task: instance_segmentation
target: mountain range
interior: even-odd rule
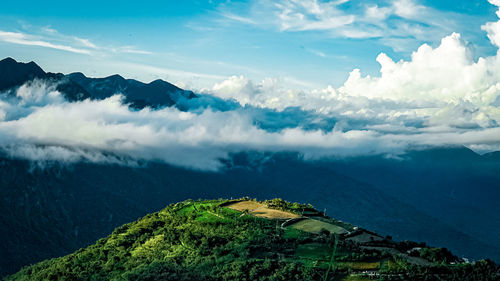
[[[130,104],[135,108],[172,106],[181,96],[189,99],[197,97],[192,91],[186,91],[179,88],[174,85],[162,80],[155,80],[148,84],[132,79],[126,79],[118,75],[114,75],[103,78],[90,78],[81,73],[73,73],[66,75],[59,73],[54,73],[46,72],[33,62],[23,63],[18,62],[11,58],[7,58],[0,61],[0,92],[11,90],[35,79],[57,84],[56,90],[60,91],[68,101],[74,101],[88,99],[104,99],[118,93],[125,95],[125,102]]]
[[[490,258],[500,262],[500,222],[498,218],[500,197],[500,152],[480,155],[465,147],[416,148],[399,158],[388,158],[382,155],[336,159],[306,160],[299,154],[291,152],[275,153],[248,151],[233,154],[223,162],[220,170],[211,172],[181,168],[157,161],[141,162],[133,166],[85,162],[70,164],[58,163],[42,166],[28,160],[15,158],[3,153],[0,158],[0,240],[0,275],[16,272],[23,266],[49,258],[65,255],[93,243],[119,226],[162,208],[167,204],[191,198],[223,198],[248,196],[263,199],[281,197],[287,200],[313,204],[317,208],[338,219],[368,228],[383,235],[391,234],[394,240],[411,240],[449,248],[457,255],[473,259]],[[64,74],[47,73],[33,62],[23,64],[9,58],[0,61],[0,93],[13,95],[18,87],[35,80],[53,84],[67,100],[104,99],[120,92],[132,110],[147,107],[156,108],[174,106],[186,110],[179,100],[196,100],[200,95],[179,88],[165,81],[157,80],[147,84],[115,75],[104,78],[90,78],[80,73]]]

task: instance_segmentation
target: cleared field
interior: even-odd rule
[[[288,212],[268,208],[266,205],[252,201],[243,201],[225,206],[231,209],[242,211],[248,210],[250,214],[259,217],[271,219],[284,219],[297,218],[300,216],[295,214]]]
[[[248,210],[250,211],[258,208],[265,207],[265,205],[257,202],[251,201],[243,201],[232,204],[225,206],[227,207],[235,210],[242,211]]]
[[[305,219],[307,220],[302,220],[296,223],[291,225],[291,227],[307,232],[314,233],[320,233],[322,229],[329,231],[330,233],[341,234],[347,233],[348,231],[341,227],[328,223],[312,219]]]

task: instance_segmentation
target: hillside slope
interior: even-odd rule
[[[21,266],[70,253],[79,248],[87,246],[111,232],[114,228],[159,209],[165,204],[198,197],[210,198],[250,196],[263,199],[278,196],[291,201],[307,201],[339,219],[355,223],[384,234],[389,234],[399,240],[425,241],[429,244],[443,246],[451,249],[458,255],[476,259],[488,257],[496,259],[499,252],[493,245],[481,243],[472,236],[467,235],[374,188],[320,166],[278,155],[271,158],[267,164],[259,164],[260,171],[254,171],[247,166],[229,167],[223,171],[215,173],[196,171],[175,167],[160,163],[152,163],[139,167],[80,163],[70,166],[61,166],[49,163],[42,170],[29,161],[0,158],[0,221],[3,226],[0,230],[0,273],[3,275],[17,271]]]
[[[447,250],[406,241],[398,243],[374,233],[328,218],[308,205],[286,202],[280,199],[263,202],[240,200],[185,201],[171,205],[161,211],[117,228],[111,235],[86,248],[64,257],[45,261],[23,269],[5,280],[312,280],[411,280],[496,280],[498,268],[493,262],[486,260],[470,264],[462,262]]]

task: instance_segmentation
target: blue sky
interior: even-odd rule
[[[485,22],[497,20],[495,7],[486,1],[439,1],[421,0],[349,1],[345,0],[329,1],[252,0],[248,1],[88,1],[81,2],[55,1],[6,1],[2,2],[0,14],[0,53],[2,57],[10,56],[22,61],[34,60],[47,70],[65,73],[79,71],[91,76],[104,76],[117,73],[144,81],[161,78],[193,89],[208,87],[233,75],[241,75],[257,81],[267,77],[280,79],[291,88],[304,89],[322,88],[328,85],[340,86],[354,68],[360,68],[363,74],[376,75],[380,67],[375,59],[380,52],[387,53],[393,60],[406,59],[422,44],[438,45],[441,38],[454,32],[462,33],[462,39],[468,43],[474,57],[493,55],[496,51],[481,28]]]

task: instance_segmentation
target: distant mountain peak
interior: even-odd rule
[[[6,58],[1,60],[0,63],[16,63],[18,62],[14,59],[10,57],[8,57]]]
[[[59,83],[57,89],[64,94],[69,101],[75,101],[89,98],[98,100],[107,98],[118,93],[123,94],[126,98],[126,103],[130,104],[134,107],[141,108],[148,106],[153,107],[158,107],[171,106],[175,105],[179,93],[189,100],[198,97],[190,91],[186,91],[166,81],[159,79],[153,81],[149,83],[145,83],[132,79],[127,79],[118,74],[116,74],[102,78],[90,78],[79,72],[72,73],[67,75],[61,74],[47,73],[34,62],[24,63],[18,62],[10,56],[0,61],[0,91],[6,91],[22,85],[34,79],[46,79],[52,82]]]
[[[125,81],[126,79],[120,75],[118,74],[114,74],[112,75],[111,75],[107,77],[106,77],[103,79],[110,80],[118,80],[123,81],[121,80]]]
[[[8,57],[0,61],[0,91],[4,91],[14,87],[19,86],[27,82],[36,78],[44,78],[47,74],[36,63],[32,62],[26,63],[18,62],[12,58]]]

